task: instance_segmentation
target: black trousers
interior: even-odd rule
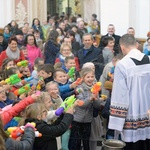
[[[89,141],[91,129],[91,123],[81,123],[73,121],[72,124],[71,133],[69,143],[69,150],[80,150],[81,148],[81,141],[82,141],[84,149],[85,150],[90,150],[89,145]]]
[[[150,150],[150,139],[145,139],[147,140],[142,140],[135,142],[136,143],[130,142],[128,143],[127,141],[126,146],[124,149],[125,150]]]

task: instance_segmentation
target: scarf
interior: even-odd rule
[[[8,57],[9,58],[16,60],[18,60],[20,57],[20,51],[17,47],[17,50],[13,52],[10,48],[9,45],[6,50],[6,54]]]

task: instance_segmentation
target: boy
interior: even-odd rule
[[[38,77],[42,78],[42,80],[39,80],[38,83],[41,87],[41,89],[39,90],[44,91],[45,90],[45,86],[48,82],[53,81],[53,76],[54,68],[52,64],[42,64],[44,65],[40,65],[37,70],[38,74]]]
[[[74,83],[76,82],[74,82],[70,84],[68,81],[67,77],[67,73],[62,69],[56,69],[53,76],[54,77],[54,81],[58,83],[59,91],[60,91],[60,95],[64,101],[67,97],[68,97],[74,94],[74,89],[75,89],[77,85]]]
[[[39,78],[38,79],[38,74],[37,70],[38,66],[43,65],[44,65],[44,59],[42,58],[38,58],[40,57],[36,58],[35,62],[34,63],[34,70],[32,72],[31,76],[34,78],[31,82],[35,85],[37,85]]]
[[[73,68],[71,67],[76,67],[75,58],[73,56],[69,56],[65,58],[64,66],[62,66],[62,70],[63,68],[68,74],[69,69]]]

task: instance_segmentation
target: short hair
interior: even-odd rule
[[[0,32],[0,36],[4,37],[5,36],[1,33]]]
[[[69,33],[69,35],[74,37],[75,39],[75,32],[71,30],[68,30],[67,32],[67,36]]]
[[[47,83],[46,86],[46,91],[48,91],[49,87],[50,86],[54,84],[57,85],[58,88],[58,83],[54,81],[51,81]]]
[[[72,48],[70,44],[67,44],[63,43],[60,48],[60,53],[63,51],[64,47],[69,47],[70,51],[72,51]]]
[[[59,68],[55,70],[53,74],[54,79],[56,77],[56,73],[59,72],[61,72],[67,74],[66,71],[61,68]]]
[[[60,62],[58,62],[54,64],[54,68],[55,70],[59,68],[62,68],[62,63]]]
[[[135,30],[134,29],[133,27],[129,27],[128,30],[131,29]]]
[[[96,20],[97,16],[96,14],[92,14],[92,18],[93,16]]]
[[[83,41],[84,39],[84,37],[87,36],[91,36],[91,39],[94,40],[92,34],[88,33],[84,33],[82,39]]]
[[[120,54],[115,55],[113,58],[114,61],[120,60],[124,57],[123,54],[119,53]]]
[[[17,40],[16,36],[13,36],[9,38],[8,43],[9,45],[12,41],[16,41],[17,44]]]
[[[79,28],[75,25],[73,25],[72,24],[71,29],[74,27],[78,29]]]
[[[54,73],[54,68],[52,64],[42,64],[44,65],[40,65],[37,70],[38,72],[42,70],[49,74],[50,73],[54,74],[52,73]]]
[[[18,49],[22,50],[26,50],[28,49],[24,46],[22,46]]]
[[[115,39],[114,38],[110,36],[107,36],[103,38],[102,41],[105,48],[108,44],[109,42],[110,41],[114,41]]]
[[[73,56],[69,56],[65,58],[65,63],[68,63],[69,60],[75,60],[75,57]]]
[[[44,59],[39,57],[35,59],[34,64],[34,65],[38,65],[40,61],[44,61]]]
[[[147,34],[147,37],[150,37],[150,30]]]
[[[127,34],[123,35],[120,39],[120,45],[124,45],[125,47],[134,46],[137,44],[136,40],[133,35],[129,34]]]

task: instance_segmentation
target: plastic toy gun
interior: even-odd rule
[[[27,84],[25,83],[29,82],[35,78],[32,77],[27,77],[29,78],[25,78],[21,81],[22,83],[23,84]]]
[[[113,66],[110,71],[109,73],[108,71],[108,76],[111,78],[114,73],[115,67],[116,66]]]
[[[101,82],[96,82],[98,83],[95,83],[91,89],[91,92],[94,94],[98,94],[101,89]]]
[[[55,115],[60,116],[63,112],[68,110],[74,103],[76,100],[75,95],[73,95],[69,97],[64,100],[64,101],[60,106],[55,112]],[[80,103],[78,103],[78,106],[82,106],[83,105],[83,101],[80,101]]]
[[[23,75],[19,73],[18,74],[14,74],[10,76],[10,77],[5,80],[5,83],[12,85],[13,85],[21,81],[21,79],[20,79]]]
[[[33,84],[26,84],[25,86],[21,87],[21,88],[14,91],[14,94],[17,96],[22,94],[25,93],[29,92],[30,89],[31,91]]]
[[[41,90],[41,88],[42,88],[40,83],[38,83],[36,87],[37,90]],[[41,77],[40,77],[39,81],[42,80],[44,79]]]
[[[81,84],[82,80],[81,78],[77,78],[77,80],[75,82],[76,86],[77,85]]]
[[[68,75],[71,79],[71,81],[72,81],[76,80],[74,79],[75,73],[75,67],[71,67],[68,73]]]
[[[28,61],[26,60],[24,60],[17,63],[18,68],[19,67],[23,66],[24,67],[28,66]]]
[[[7,132],[11,138],[16,139],[22,135],[24,134],[24,132],[25,126],[20,126],[22,127],[9,127],[7,130]],[[42,134],[40,133],[38,132],[40,131],[35,131],[35,137],[42,137]],[[35,123],[29,123],[32,124],[34,126]]]

